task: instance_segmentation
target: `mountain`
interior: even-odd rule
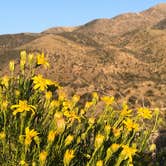
[[[51,34],[59,34],[65,32],[71,32],[79,28],[80,27],[57,27],[53,28],[50,28],[42,32],[42,33]]]
[[[125,99],[129,102],[131,106],[144,106],[166,108],[166,33],[166,3],[157,5],[139,13],[127,13],[111,18],[94,20],[84,25],[73,27],[59,27],[51,28],[40,33],[25,33],[10,35],[0,35],[0,54],[1,58],[0,65],[0,75],[6,74],[8,70],[6,66],[10,59],[14,59],[18,62],[18,55],[19,51],[25,49],[28,51],[41,51],[46,53],[52,68],[45,72],[41,70],[45,76],[58,81],[63,86],[71,96],[75,90],[77,94],[89,96],[89,92],[96,91],[102,94],[107,94],[114,95],[119,102]]]

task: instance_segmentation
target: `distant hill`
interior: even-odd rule
[[[133,106],[138,105],[143,105],[151,107],[166,107],[166,34],[166,3],[159,4],[149,9],[139,13],[127,13],[108,19],[96,19],[84,25],[76,27],[59,27],[51,28],[40,33],[33,34],[29,33],[25,33],[9,35],[0,35],[0,54],[1,58],[0,65],[0,74],[2,75],[7,72],[7,63],[12,59],[18,60],[18,51],[25,49],[29,51],[42,51],[47,54],[52,67],[46,72],[42,73],[46,76],[58,81],[65,87],[70,95],[75,91],[81,95],[94,91],[97,91],[102,94],[110,94],[115,96],[119,102],[125,99]]]

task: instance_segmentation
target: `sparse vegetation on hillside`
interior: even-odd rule
[[[80,103],[80,96],[74,95],[69,99],[64,92],[62,87],[56,82],[46,78],[35,71],[39,66],[49,69],[49,64],[43,54],[28,54],[22,50],[19,66],[19,75],[15,75],[15,62],[11,61],[9,65],[10,74],[3,76],[0,80],[0,165],[8,166],[9,165],[13,166],[20,165],[25,166],[29,165],[36,166],[83,166],[106,166],[112,165],[117,166],[124,165],[128,166],[150,164],[151,159],[144,158],[145,154],[155,152],[155,144],[149,144],[149,139],[152,132],[156,131],[159,120],[159,109],[152,111],[147,108],[139,108],[135,111],[128,108],[128,105],[124,102],[119,111],[114,108],[115,100],[113,96],[99,96],[95,91],[92,95],[92,101],[87,101],[82,106]],[[95,112],[99,101],[104,105],[101,115],[95,117],[91,112]],[[149,126],[149,123],[154,125]]]

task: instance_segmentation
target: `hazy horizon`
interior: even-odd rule
[[[149,0],[145,1],[141,0],[134,1],[128,0],[120,0],[116,1],[112,0],[107,0],[99,1],[101,0],[90,1],[86,0],[79,2],[75,0],[67,1],[63,0],[58,2],[51,0],[43,1],[45,0],[40,0],[32,1],[34,0],[24,1],[18,0],[12,1],[6,0],[1,2],[0,11],[0,17],[1,23],[0,34],[8,34],[28,32],[36,33],[52,27],[67,26],[76,26],[84,24],[92,20],[102,18],[111,18],[115,16],[123,13],[132,12],[139,12],[147,9],[159,3],[166,3],[166,0]]]

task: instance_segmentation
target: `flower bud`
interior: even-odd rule
[[[15,66],[15,62],[14,61],[10,61],[9,64],[9,69],[11,72],[12,74],[14,72]]]
[[[64,155],[63,161],[65,166],[69,166],[69,165],[71,161],[74,157],[74,150],[70,149],[71,150],[67,149]]]
[[[19,141],[22,145],[24,142],[24,135],[20,135],[19,137]]]
[[[62,134],[64,132],[65,128],[65,121],[63,117],[63,114],[61,112],[57,112],[56,114],[55,112],[54,119],[55,119],[56,131],[58,134]]]
[[[31,66],[33,64],[34,58],[34,54],[29,54],[28,57],[28,62]]]
[[[95,122],[95,118],[89,118],[88,123],[90,124],[88,125],[93,125]]]
[[[39,155],[39,160],[41,163],[45,163],[47,156],[48,155],[46,151],[42,151]]]
[[[56,134],[56,132],[52,130],[51,131],[50,130],[47,138],[48,142],[53,142]]]
[[[104,161],[101,160],[97,161],[96,166],[103,166],[103,162]]]
[[[95,138],[95,142],[94,145],[96,149],[100,148],[102,145],[104,141],[105,137],[101,134],[97,134]]]
[[[21,57],[20,60],[20,68],[23,73],[24,73],[24,69],[26,62],[26,51],[21,51],[20,56]]]
[[[6,135],[4,131],[3,131],[1,132],[0,133],[0,140],[4,140],[6,137]]]
[[[50,100],[52,97],[52,93],[53,92],[50,91],[46,92],[45,96],[46,100]]]
[[[154,152],[156,149],[156,145],[154,144],[152,144],[149,149],[151,151],[149,152]]]
[[[104,128],[104,130],[107,136],[109,136],[111,130],[111,126],[110,125],[106,125]]]
[[[70,145],[74,138],[74,136],[72,135],[68,135],[65,140],[65,146]]]

